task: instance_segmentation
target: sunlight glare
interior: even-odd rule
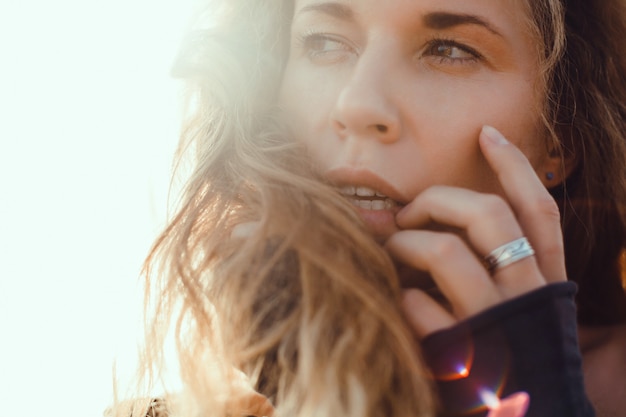
[[[3,192],[0,207],[0,323],[4,337],[0,352],[0,390],[3,394],[3,409],[6,415],[29,415],[100,416],[113,397],[112,368],[115,360],[121,387],[130,381],[136,366],[138,341],[141,337],[141,294],[138,278],[143,259],[165,220],[170,167],[179,127],[179,85],[168,74],[190,15],[192,0],[115,0],[100,2],[35,0],[28,2],[13,1],[0,3],[0,47],[3,63],[0,69],[0,147],[0,188]]]
[[[481,389],[479,392],[479,396],[480,396],[483,402],[488,408],[493,410],[498,408],[500,404],[500,401],[497,395],[493,392],[487,389]]]

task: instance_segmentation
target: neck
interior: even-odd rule
[[[614,329],[613,326],[581,326],[578,327],[579,344],[581,352],[584,354],[606,345],[610,341]]]

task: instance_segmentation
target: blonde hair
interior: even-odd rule
[[[303,416],[430,416],[434,408],[428,377],[421,364],[418,348],[400,312],[401,290],[394,266],[385,252],[365,230],[350,204],[331,186],[324,184],[311,165],[304,149],[292,141],[273,105],[285,54],[284,43],[291,12],[284,1],[229,4],[210,31],[194,32],[174,72],[189,79],[195,100],[183,134],[180,153],[191,153],[198,160],[179,211],[156,243],[145,265],[150,290],[147,304],[156,303],[148,345],[149,361],[156,362],[162,342],[164,321],[177,314],[176,340],[185,390],[180,412],[186,415],[226,415],[252,412],[250,404],[265,404],[256,397],[240,396],[240,371],[245,374],[252,388],[272,400],[276,415]],[[250,225],[245,236],[239,236],[240,225]],[[232,401],[239,397],[253,400]],[[157,273],[160,280],[150,281]]]
[[[191,31],[174,69],[174,75],[187,79],[190,98],[188,116],[181,138],[179,157],[184,160],[190,155],[196,161],[179,209],[155,244],[145,264],[146,304],[155,306],[148,328],[145,369],[158,368],[165,331],[171,319],[175,319],[177,347],[185,390],[169,409],[172,415],[205,416],[268,414],[298,416],[433,416],[435,408],[429,376],[421,363],[418,344],[413,340],[399,308],[401,291],[395,269],[387,254],[364,229],[350,204],[321,179],[309,162],[305,150],[292,141],[274,104],[288,47],[292,2],[288,0],[239,1],[229,0],[211,4],[206,13],[200,13],[196,29]],[[576,33],[565,27],[565,10],[559,0],[528,1],[531,27],[538,39],[538,53],[545,68],[543,83],[546,87],[545,127],[570,151],[569,139],[564,141],[561,121],[564,99],[570,87],[564,80],[563,63],[567,54],[566,37]],[[611,130],[615,143],[624,137]]]

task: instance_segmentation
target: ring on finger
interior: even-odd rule
[[[487,268],[491,273],[528,257],[533,256],[535,252],[525,236],[507,243],[497,248],[483,258]]]

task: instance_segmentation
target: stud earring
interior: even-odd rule
[[[545,176],[548,181],[550,181],[554,179],[554,173],[552,172],[547,172]]]

